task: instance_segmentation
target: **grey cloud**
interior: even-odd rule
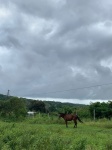
[[[82,87],[88,87],[88,86],[106,83],[110,83],[112,76],[112,62],[110,61],[110,67],[107,65],[108,59],[111,60],[112,54],[112,41],[111,43],[112,35],[112,17],[110,9],[112,4],[110,0],[109,2],[99,0],[94,2],[94,1],[86,1],[71,0],[55,1],[47,0],[47,2],[43,1],[21,1],[14,0],[10,1],[1,1],[2,7],[7,9],[10,13],[9,17],[5,18],[2,15],[2,23],[0,23],[0,67],[0,71],[1,77],[0,82],[2,87],[0,92],[3,93],[9,88],[13,95],[28,97],[40,97],[48,98],[46,97],[57,98],[71,99],[109,99],[112,97],[111,90],[112,86],[102,87],[90,88],[79,90],[75,90],[65,91],[68,89],[76,89]],[[105,65],[102,65],[102,61],[104,61]],[[61,92],[55,92],[57,91],[63,91]]]
[[[56,8],[57,3],[54,1],[49,0],[43,1],[45,0],[38,1],[32,0],[34,1],[26,1],[28,0],[23,1],[19,0],[21,1],[14,0],[12,1],[20,11],[21,9],[22,11],[23,12],[30,15],[35,15],[43,18],[47,18],[47,19],[52,17],[53,15],[53,13]]]

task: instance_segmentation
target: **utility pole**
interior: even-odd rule
[[[10,90],[8,90],[7,95],[8,98],[10,95]]]

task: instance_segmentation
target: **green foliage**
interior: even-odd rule
[[[105,149],[108,150],[112,150],[112,141],[110,139],[106,141],[108,142],[105,143]]]
[[[73,113],[74,108],[84,107],[87,105],[80,104],[66,103],[51,101],[42,101],[46,104],[44,105],[47,106],[48,111],[51,112],[56,112],[54,111],[59,112],[66,111],[66,108],[68,110],[69,108],[70,112],[72,111]]]
[[[78,128],[73,128],[72,124],[69,125],[69,128],[65,128],[65,124],[59,124],[58,121],[55,125],[51,119],[49,124],[46,124],[45,120],[49,120],[47,115],[45,116],[37,116],[33,118],[28,118],[28,120],[24,120],[23,122],[17,122],[19,123],[13,122],[9,122],[11,123],[0,121],[0,149],[3,150],[111,150],[112,148],[112,141],[111,143],[112,135],[112,128],[108,128],[107,127],[108,122],[112,127],[112,122],[110,121],[105,120],[94,122],[86,122],[83,124],[79,124]],[[41,120],[40,122],[31,122],[34,121],[34,119]]]
[[[37,100],[32,100],[31,102],[30,100],[29,110],[34,111],[35,111],[38,112],[36,111],[41,112],[45,112],[45,106],[44,102]]]
[[[82,107],[76,108],[74,112],[77,112],[78,116],[80,116],[82,118],[87,118],[85,119],[90,118],[90,115],[89,106],[84,106],[86,107]]]
[[[46,101],[34,100],[22,98],[19,98],[10,96],[8,97],[5,95],[0,94],[0,112],[1,116],[5,117],[9,117],[16,118],[20,117],[20,113],[22,117],[26,115],[26,109],[31,111],[54,114],[58,114],[59,112],[68,113],[77,113],[79,117],[88,119],[89,118],[93,118],[94,114],[94,108],[95,110],[95,117],[98,119],[102,118],[106,118],[111,119],[112,115],[112,101],[108,101],[107,103],[103,102],[103,103],[98,102],[94,103],[91,103],[89,107],[89,105],[78,104],[68,103],[64,103],[52,101]]]
[[[0,100],[8,100],[9,98],[10,97],[12,96],[10,96],[8,97],[7,95],[0,94]]]
[[[8,100],[4,101],[0,101],[0,111],[1,117],[11,119],[18,119],[22,117],[25,117],[27,112],[26,107],[26,105],[24,101],[23,100],[23,99],[15,97],[12,97]]]
[[[106,118],[110,119],[112,116],[112,101],[108,101],[107,103],[103,102],[102,103],[98,102],[94,103],[91,103],[89,108],[91,116],[93,117],[93,113],[95,109],[95,116],[97,119],[102,118]]]
[[[86,150],[86,139],[82,139],[78,141],[77,140],[75,147],[74,145],[75,149],[76,150]]]

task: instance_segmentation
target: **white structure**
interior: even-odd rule
[[[37,112],[30,111],[26,113],[29,115],[27,116],[35,116],[33,115]]]

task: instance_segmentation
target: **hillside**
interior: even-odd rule
[[[48,108],[52,111],[53,110],[60,109],[65,107],[69,107],[73,108],[74,107],[75,108],[80,107],[84,107],[88,105],[81,104],[77,104],[66,102],[61,102],[51,101],[47,101],[43,100],[42,102],[45,104],[46,108]],[[7,95],[6,95],[0,94],[0,100],[7,100],[12,97],[14,96],[12,96],[7,97]],[[33,99],[22,98],[26,101],[26,102],[28,106],[29,104]],[[38,100],[36,101],[40,101],[42,100]]]

